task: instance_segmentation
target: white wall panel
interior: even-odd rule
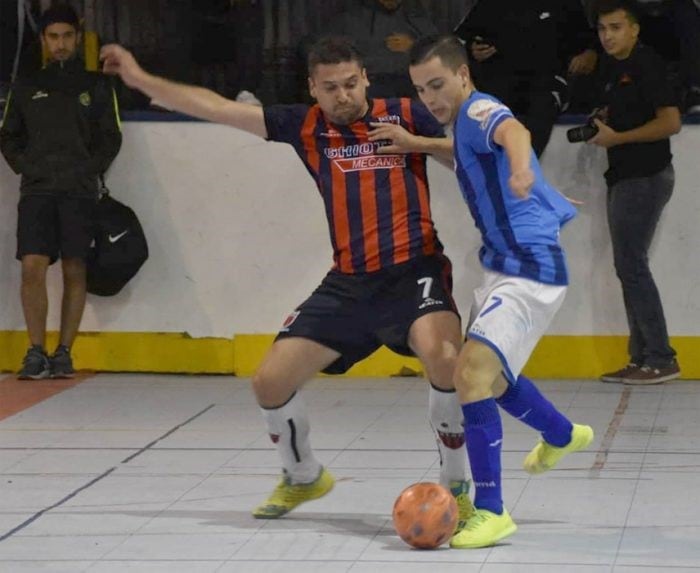
[[[287,313],[310,293],[331,265],[331,251],[322,202],[308,174],[289,146],[267,142],[228,127],[187,122],[183,123],[124,123],[124,145],[107,178],[113,194],[138,212],[149,239],[151,257],[137,277],[120,295],[112,298],[90,297],[82,329],[92,331],[187,332],[196,337],[274,332]],[[596,147],[567,144],[563,127],[556,127],[544,160],[545,173],[565,194],[585,202],[578,217],[566,229],[562,238],[568,250],[572,283],[567,300],[552,326],[552,334],[624,334],[626,329],[619,286],[614,275],[605,216],[604,153]],[[664,215],[653,251],[653,266],[665,304],[672,335],[700,335],[700,311],[698,300],[700,269],[695,252],[700,241],[699,217],[700,205],[700,126],[687,126],[673,141],[677,179],[675,193]],[[466,315],[472,289],[479,281],[478,238],[451,171],[431,162],[430,169],[434,216],[441,237],[454,264],[456,300]],[[24,330],[19,301],[19,265],[14,259],[18,178],[0,160],[0,330]],[[50,328],[57,328],[60,291],[60,271],[55,264],[50,273]]]

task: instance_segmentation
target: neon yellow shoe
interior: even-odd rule
[[[302,503],[322,497],[332,490],[335,482],[334,476],[323,467],[316,481],[306,484],[291,484],[285,476],[276,487],[268,499],[262,504],[253,510],[252,515],[259,519],[275,519],[281,517]]]
[[[450,547],[457,549],[462,549],[488,547],[513,534],[517,530],[517,526],[504,508],[503,513],[499,515],[484,509],[475,509],[473,514],[467,521],[464,528],[455,534],[450,541]]]
[[[585,449],[590,445],[594,438],[594,434],[593,430],[590,426],[584,425],[573,424],[572,434],[570,443],[563,447],[556,447],[541,440],[525,458],[523,466],[526,472],[533,474],[539,474],[547,471],[553,468],[564,455],[581,450]]]
[[[450,481],[449,488],[457,503],[458,509],[458,521],[454,533],[461,531],[466,525],[467,520],[471,517],[475,510],[472,502],[469,496],[470,480],[462,480],[460,481]]]

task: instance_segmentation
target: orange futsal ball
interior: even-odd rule
[[[448,541],[454,532],[458,519],[458,507],[455,499],[448,489],[437,483],[421,482],[412,485],[403,490],[394,503],[393,512],[393,522],[396,531],[403,541],[416,548],[423,549],[433,549]]]

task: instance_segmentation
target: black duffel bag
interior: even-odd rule
[[[87,260],[87,292],[101,296],[111,296],[117,294],[138,271],[148,257],[148,245],[141,225],[134,211],[129,207],[111,197],[108,190],[103,183],[96,208],[95,217],[95,238]]]

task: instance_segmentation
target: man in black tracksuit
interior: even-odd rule
[[[18,208],[17,257],[22,263],[21,298],[31,344],[18,377],[24,379],[37,379],[49,377],[71,377],[74,373],[70,351],[81,321],[86,299],[86,260],[93,237],[93,220],[98,191],[98,178],[108,168],[121,146],[120,126],[115,96],[108,78],[97,73],[87,72],[77,54],[80,37],[78,17],[71,7],[63,6],[47,9],[42,18],[41,39],[50,61],[44,68],[29,78],[17,82],[9,96],[0,133],[0,149],[13,170],[22,175]],[[60,257],[62,259],[63,293],[59,347],[50,359],[45,350],[46,324],[48,307],[46,283],[47,268]]]

